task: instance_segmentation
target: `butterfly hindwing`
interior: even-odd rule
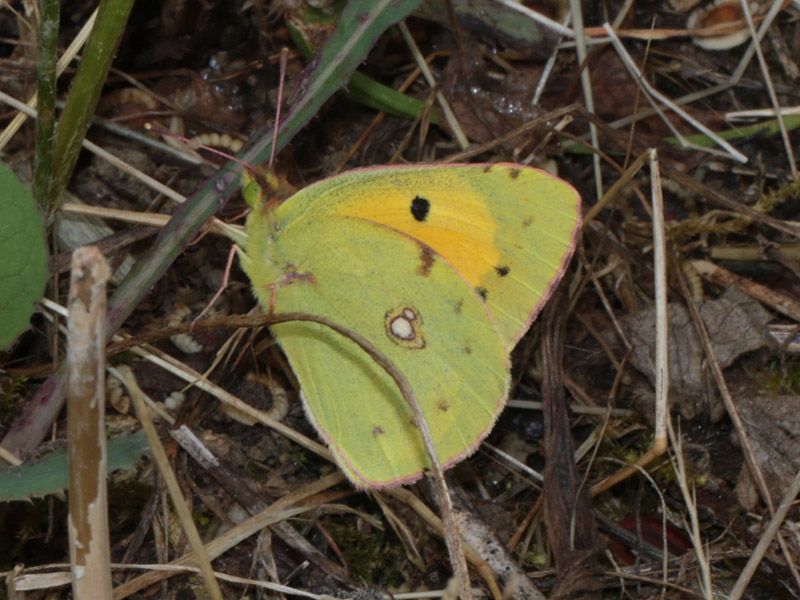
[[[446,263],[425,257],[419,245],[401,234],[387,231],[376,237],[374,225],[358,220],[332,216],[289,226],[275,241],[282,256],[292,256],[292,262],[279,262],[268,276],[251,275],[262,303],[267,307],[273,294],[269,284],[262,286],[258,281],[276,281],[289,271],[291,282],[274,290],[275,313],[299,311],[326,317],[368,339],[408,377],[426,418],[443,464],[453,463],[473,451],[489,431],[505,401],[508,383],[508,357],[482,302]],[[352,481],[362,487],[375,487],[413,481],[430,464],[406,403],[388,375],[358,345],[323,325],[298,321],[272,327],[299,380],[307,414]],[[348,233],[330,241],[330,230],[340,227]]]

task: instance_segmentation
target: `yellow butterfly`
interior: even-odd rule
[[[241,261],[263,306],[273,313],[302,312],[327,318],[367,338],[406,375],[420,404],[442,464],[450,467],[473,452],[491,429],[505,403],[509,388],[509,353],[534,320],[562,276],[573,253],[580,222],[580,197],[569,184],[540,170],[513,164],[459,164],[376,167],[351,171],[308,186],[277,207],[265,202],[254,208],[247,220],[247,247]],[[271,327],[298,378],[306,413],[350,480],[360,488],[379,488],[412,482],[420,477],[430,463],[407,404],[389,376],[354,342],[320,324],[297,321]]]

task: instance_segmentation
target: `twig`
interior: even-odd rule
[[[663,201],[660,174],[656,151],[651,149],[647,154],[650,165],[653,230],[654,276],[656,319],[655,362],[655,418],[654,439],[651,448],[633,464],[623,468],[592,487],[591,492],[594,497],[635,473],[638,467],[643,467],[665,452],[667,447],[668,399],[669,371],[668,348],[668,320],[667,311],[666,242],[664,232]],[[637,159],[633,165],[643,164]]]
[[[719,286],[724,287],[734,286],[744,293],[762,303],[769,305],[775,310],[800,323],[800,303],[791,296],[777,292],[768,287],[734,273],[707,260],[693,260],[689,263],[701,276]]]
[[[175,510],[188,543],[192,550],[194,559],[200,569],[206,591],[213,600],[223,600],[223,595],[214,574],[210,558],[207,553],[194,522],[191,511],[182,493],[175,474],[170,466],[168,458],[154,426],[144,399],[145,395],[139,387],[130,367],[125,365],[118,368],[123,376],[123,382],[129,393],[140,422],[149,442],[151,454],[165,484]]]
[[[594,104],[586,48],[586,39],[583,33],[582,1],[576,0],[570,0],[570,7],[572,15],[573,27],[575,33],[576,53],[580,71],[581,84],[583,92],[586,109],[589,113],[594,114]],[[597,153],[593,153],[593,161],[596,190],[596,197],[600,198],[603,194],[602,172],[600,158]],[[597,126],[590,120],[589,125],[590,138],[593,147],[600,148]]]
[[[436,97],[442,110],[442,113],[458,143],[462,150],[466,149],[469,145],[469,140],[463,131],[450,106],[446,99],[440,90],[427,63],[422,55],[405,23],[401,21],[398,26],[405,41],[414,56],[418,66],[429,85],[432,89],[436,90]]]
[[[744,593],[750,581],[772,541],[777,534],[789,511],[792,507],[800,491],[800,470],[784,495],[768,526],[762,535],[729,595],[727,600],[738,600]]]
[[[106,284],[110,276],[109,266],[97,247],[79,247],[73,254],[69,299],[68,342],[68,358],[69,380],[67,394],[68,419],[69,491],[69,517],[68,526],[73,593],[75,598],[87,600],[109,598],[112,590],[107,497],[107,455],[105,431],[105,358]]]

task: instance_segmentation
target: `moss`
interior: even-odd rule
[[[401,545],[393,540],[386,532],[375,529],[367,533],[359,532],[353,520],[334,524],[328,524],[326,527],[339,547],[346,559],[352,578],[368,585],[378,585],[382,587],[399,586],[404,579],[401,567],[405,562],[405,555]]]
[[[760,369],[758,373],[753,373],[754,377],[766,391],[775,394],[796,394],[800,393],[800,356],[790,355],[785,355],[782,360],[775,358],[771,360]]]

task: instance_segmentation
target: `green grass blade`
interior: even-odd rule
[[[81,63],[71,85],[69,94],[58,124],[53,145],[54,168],[48,191],[47,204],[54,207],[58,198],[67,185],[78,158],[82,143],[98,102],[118,44],[123,32],[133,4],[133,0],[101,0],[96,22],[82,55]]]
[[[56,69],[57,60],[60,11],[60,0],[42,0],[41,5],[42,9],[39,32],[37,64],[37,76],[38,116],[36,122],[36,154],[33,193],[40,206],[48,208],[51,198],[49,191],[53,169],[53,139],[55,127],[55,105],[57,92],[56,85],[57,80]]]

